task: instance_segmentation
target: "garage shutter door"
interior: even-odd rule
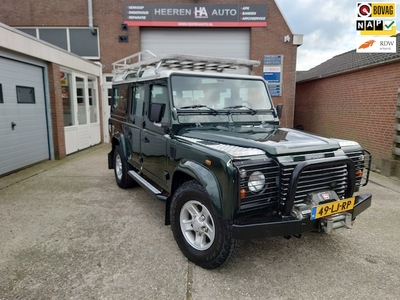
[[[43,68],[1,57],[0,58],[0,81],[2,93],[2,101],[0,101],[0,175],[4,174],[49,158],[49,148],[44,89],[43,74]]]
[[[175,53],[235,58],[240,59],[249,59],[250,51],[250,29],[246,28],[158,28],[141,28],[141,46],[142,50],[149,50],[157,55]]]

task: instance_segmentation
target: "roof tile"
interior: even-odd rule
[[[297,82],[303,82],[339,74],[374,65],[391,61],[400,60],[400,34],[396,34],[397,39],[396,43],[397,47],[396,53],[356,53],[355,49],[333,57],[330,59],[314,67],[307,71],[303,71],[297,72]]]

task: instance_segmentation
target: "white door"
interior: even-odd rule
[[[48,128],[46,113],[46,102],[44,88],[44,69],[41,67],[6,58],[0,57],[0,135],[1,139],[0,144],[0,175],[11,172],[15,170],[50,158]]]
[[[242,59],[249,59],[250,55],[250,28],[141,28],[141,44],[142,50],[149,50],[157,55],[174,53],[231,58]]]
[[[70,91],[70,96],[66,93],[64,101],[64,126],[66,149],[66,155],[89,147],[100,143],[101,139],[101,130],[99,112],[98,89],[97,90],[98,83],[96,77],[89,77],[83,74],[69,73],[65,72],[65,76],[66,80],[62,81],[62,86],[66,91]]]
[[[103,118],[103,140],[105,143],[109,143],[110,141],[108,122],[110,117],[111,100],[112,96],[112,81],[113,75],[111,74],[104,74],[102,84],[102,92],[103,100],[102,98]]]
[[[93,77],[93,78],[88,77],[88,91],[89,123],[89,138],[90,146],[96,145],[96,144],[100,143],[101,139],[101,130],[99,112],[98,90],[98,86],[97,79]]]
[[[76,99],[78,124],[77,129],[78,129],[77,133],[78,143],[78,150],[84,149],[90,147],[90,130],[89,115],[90,115],[89,111],[88,88],[88,84],[87,77],[82,75],[78,75],[80,76],[75,76],[76,90]]]

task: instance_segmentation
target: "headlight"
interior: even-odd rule
[[[248,183],[248,188],[250,192],[257,193],[264,189],[265,183],[265,178],[264,174],[259,171],[255,171],[250,175]]]

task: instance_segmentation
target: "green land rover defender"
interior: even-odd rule
[[[108,155],[108,167],[113,169],[118,186],[125,189],[139,184],[156,198],[165,202],[165,224],[170,225],[175,239],[183,254],[191,261],[204,268],[210,269],[219,267],[229,259],[237,247],[239,240],[274,236],[299,237],[305,232],[316,231],[331,233],[338,228],[344,227],[351,228],[356,217],[371,205],[372,194],[358,194],[359,188],[367,184],[371,161],[371,155],[356,142],[317,136],[303,131],[280,127],[281,106],[274,107],[265,80],[259,76],[252,75],[252,68],[259,65],[259,61],[180,55],[166,55],[143,60],[138,59],[144,53],[138,53],[114,63],[114,76],[111,111],[109,122],[111,149]]]

